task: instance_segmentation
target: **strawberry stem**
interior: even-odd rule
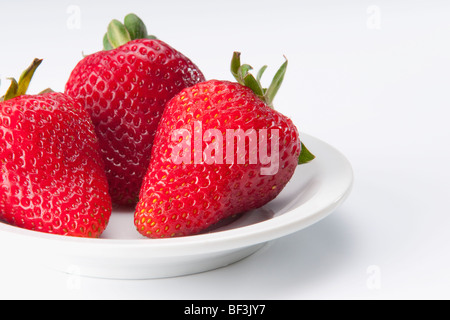
[[[261,79],[268,65],[264,65],[258,72],[256,78],[248,72],[253,70],[252,66],[245,64],[241,64],[240,56],[241,52],[234,52],[231,63],[231,72],[238,83],[251,89],[261,100],[265,102],[267,106],[273,109],[273,101],[281,86],[287,69],[288,61],[286,57],[284,57],[286,61],[282,65],[278,70],[268,88],[262,88]],[[298,161],[299,165],[308,163],[316,158],[305,146],[301,141],[301,150]]]
[[[103,44],[104,50],[111,50],[119,47],[133,40],[142,39],[156,39],[156,37],[147,34],[147,29],[143,21],[135,14],[131,13],[126,16],[123,23],[115,19],[111,21],[109,25],[106,33],[103,39]]]
[[[21,75],[18,82],[13,78],[8,79],[11,80],[11,84],[4,96],[0,100],[1,101],[6,101],[26,94],[27,91],[32,78],[36,70],[42,62],[42,59],[35,59],[32,63]]]

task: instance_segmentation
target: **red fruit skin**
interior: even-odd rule
[[[261,207],[276,197],[290,180],[297,166],[301,147],[298,131],[290,119],[271,109],[254,94],[250,89],[239,84],[223,81],[211,80],[184,90],[168,102],[156,135],[152,153],[152,159],[140,193],[140,199],[135,212],[135,225],[141,234],[150,238],[175,237],[198,234],[219,221],[228,217]],[[224,159],[223,164],[211,163],[175,164],[172,158],[172,151],[181,142],[172,140],[172,131],[178,129],[187,129],[191,135],[191,146],[194,146],[195,129],[192,124],[201,121],[203,134],[208,129],[218,128],[223,134],[223,155],[226,155],[226,129],[260,130],[267,129],[269,133],[273,129],[279,129],[279,168],[277,173],[272,175],[261,175],[261,167],[268,167],[259,161],[255,164],[249,164],[249,142],[246,138],[246,157],[245,164],[228,164]],[[270,156],[272,136],[267,143]],[[211,142],[202,142],[202,151]],[[194,159],[194,147],[190,159]]]
[[[107,226],[111,213],[111,200],[108,193],[108,187],[103,164],[99,151],[98,141],[90,117],[81,105],[65,94],[56,93],[34,96],[22,96],[0,103],[0,220],[22,228],[48,233],[69,236],[98,238]]]
[[[101,154],[104,160],[113,203],[121,205],[136,204],[143,178],[148,168],[154,136],[166,102],[183,89],[205,80],[200,70],[186,57],[160,40],[141,39],[132,41],[114,50],[97,52],[80,61],[73,71],[67,83],[65,92],[83,105],[91,116],[100,142]]]

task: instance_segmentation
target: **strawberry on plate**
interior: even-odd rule
[[[291,178],[298,164],[310,162],[314,157],[301,142],[297,128],[290,119],[273,109],[273,100],[282,83],[287,66],[287,60],[276,74],[269,88],[263,88],[260,79],[266,67],[262,68],[256,78],[250,73],[251,67],[245,64],[241,65],[239,53],[234,53],[230,69],[238,82],[212,80],[197,84],[182,91],[168,102],[155,137],[150,165],[144,180],[140,194],[140,199],[135,212],[135,225],[140,233],[150,238],[177,237],[198,234],[225,218],[258,208],[273,200],[283,189]]]
[[[61,235],[81,237],[99,237],[107,226],[111,213],[111,202],[103,162],[100,156],[98,142],[91,119],[83,107],[70,97],[62,93],[47,92],[36,95],[25,95],[32,76],[42,60],[36,59],[33,63],[22,75],[18,83],[13,79],[10,87],[0,102],[0,220],[19,227],[37,231]]]
[[[123,24],[116,20],[111,21],[104,39],[104,50],[86,57],[78,63],[67,82],[65,92],[83,105],[91,116],[100,142],[101,154],[104,160],[113,203],[121,205],[136,205],[141,184],[148,167],[155,133],[166,103],[183,89],[205,80],[201,71],[185,56],[164,42],[148,35],[144,24],[134,13],[126,16]]]

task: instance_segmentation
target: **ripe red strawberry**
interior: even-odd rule
[[[81,103],[91,115],[100,142],[101,152],[105,165],[113,202],[119,204],[136,204],[141,184],[148,167],[154,136],[166,102],[183,89],[204,80],[203,74],[188,58],[162,41],[147,35],[146,27],[138,17],[132,14],[126,17],[124,25],[115,19],[110,25],[104,39],[105,50],[85,57],[74,69],[66,85],[66,93]]]
[[[214,80],[204,82],[183,90],[168,103],[160,123],[154,143],[151,162],[140,193],[140,200],[135,211],[135,225],[140,233],[151,238],[186,236],[199,233],[221,220],[230,216],[261,207],[276,197],[290,180],[298,164],[307,162],[315,158],[300,142],[298,131],[290,119],[270,107],[286,72],[287,62],[278,71],[269,89],[263,89],[259,81],[265,66],[256,79],[249,73],[250,65],[240,65],[239,53],[235,53],[232,64],[232,71],[239,83]],[[242,129],[241,133],[248,133],[248,138],[240,134],[235,142],[232,133],[237,134],[237,129]],[[239,149],[239,140],[245,143],[244,148]]]
[[[14,80],[0,105],[0,220],[16,226],[37,231],[62,235],[82,237],[98,237],[106,227],[111,214],[111,202],[108,192],[108,187],[102,160],[100,156],[98,142],[90,117],[81,105],[63,93],[45,93],[37,95],[24,95],[34,71],[42,60],[35,60],[31,67],[24,72],[18,83]]]

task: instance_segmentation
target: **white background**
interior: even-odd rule
[[[0,1],[0,33],[2,41],[0,56],[1,94],[6,90],[8,76],[17,76],[36,57],[44,59],[29,90],[32,94],[49,87],[61,92],[71,70],[83,55],[101,50],[103,34],[109,21],[114,18],[122,19],[128,12],[136,12],[146,23],[149,31],[191,58],[203,71],[207,78],[230,80],[229,63],[233,50],[242,51],[242,60],[258,68],[266,63],[270,66],[266,73],[266,83],[284,60],[283,54],[290,60],[284,84],[275,101],[276,108],[292,118],[300,130],[327,142],[345,154],[352,164],[355,175],[354,189],[347,201],[328,218],[309,228],[276,241],[254,255],[229,267],[205,273],[177,278],[139,281],[109,280],[73,277],[28,262],[21,254],[1,256],[9,244],[0,243],[0,298],[89,299],[356,299],[450,298],[450,201],[450,146],[450,1],[420,0],[272,1],[261,0],[191,1],[105,1],[65,0],[61,1]]]

